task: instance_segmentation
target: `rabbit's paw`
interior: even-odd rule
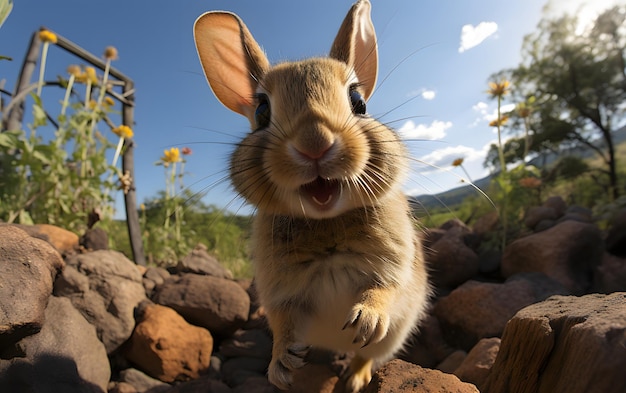
[[[352,360],[349,366],[347,374],[343,376],[346,378],[345,384],[347,392],[353,393],[360,392],[364,387],[368,385],[372,377],[372,368],[373,360],[360,357],[357,354]]]
[[[352,308],[348,315],[343,329],[350,327],[355,329],[353,344],[360,344],[364,347],[370,344],[380,342],[387,334],[390,323],[390,317],[385,313],[380,311],[375,308],[363,303],[357,303]]]
[[[273,356],[268,369],[268,377],[269,381],[281,390],[285,390],[289,389],[292,383],[292,371],[305,365],[304,358],[308,352],[309,347],[299,344],[294,344],[285,351],[277,355]]]

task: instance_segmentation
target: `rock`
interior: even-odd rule
[[[439,393],[443,392],[458,393],[480,393],[474,385],[460,381],[457,377],[451,374],[446,374],[440,371],[427,369],[397,359],[389,362],[378,370],[373,376],[372,380],[363,393],[388,393],[392,392],[397,393],[407,392],[418,393]]]
[[[39,234],[45,235],[47,241],[54,246],[61,255],[69,255],[75,253],[78,248],[79,242],[78,235],[65,229],[53,225],[45,224],[38,224],[33,226]]]
[[[606,240],[606,248],[609,253],[622,257],[626,257],[626,209],[624,209],[615,216],[611,221]]]
[[[525,216],[524,221],[525,226],[531,229],[535,228],[539,222],[546,220],[556,220],[558,216],[556,212],[553,208],[545,206],[535,206],[528,209]]]
[[[233,281],[217,277],[192,274],[183,274],[179,276],[173,276],[157,289],[153,297],[156,303],[173,308],[188,321],[198,326],[205,327],[213,333],[228,336],[232,334],[246,322],[250,308],[250,299],[246,291]]]
[[[432,315],[428,315],[421,324],[418,332],[413,335],[408,341],[404,349],[397,355],[401,359],[428,368],[433,368],[450,355],[454,350],[444,339],[440,324],[437,318]]]
[[[182,273],[190,273],[210,275],[216,277],[228,279],[232,279],[233,277],[231,272],[220,264],[216,258],[208,254],[206,245],[198,244],[192,251],[179,262],[176,268],[177,272]]]
[[[543,204],[544,207],[547,207],[552,209],[556,215],[555,219],[563,216],[568,208],[566,203],[561,196],[550,196]]]
[[[68,299],[52,296],[49,300],[45,313],[45,321],[40,332],[25,338],[18,343],[14,351],[6,350],[0,354],[0,386],[7,392],[62,392],[67,393],[106,392],[110,376],[110,367],[105,348],[98,338],[95,330],[73,306]]]
[[[102,250],[109,250],[108,241],[108,234],[101,228],[91,228],[86,230],[84,234],[80,237],[79,242],[80,246],[85,250],[93,251]]]
[[[448,231],[454,228],[459,229],[461,233],[467,233],[471,232],[471,231],[466,224],[462,221],[456,218],[454,218],[445,222],[438,227],[444,231]]]
[[[294,371],[294,382],[289,392],[298,393],[341,393],[345,392],[344,382],[340,380],[336,373],[327,365],[321,364],[307,364],[301,368]]]
[[[145,304],[140,307],[138,322],[132,334],[124,355],[140,369],[152,377],[165,382],[183,381],[197,378],[204,372],[208,371],[213,344],[212,336],[206,329],[188,324],[182,317],[173,310],[167,307],[151,304]]]
[[[177,384],[164,393],[232,393],[233,391],[225,384],[223,382],[206,377],[202,377],[197,379]],[[251,389],[249,393],[257,393]],[[145,392],[149,393],[153,392]]]
[[[245,330],[239,329],[231,337],[223,340],[219,350],[221,354],[227,357],[249,357],[263,359],[271,359],[272,343],[272,339],[270,335],[267,331],[259,329]]]
[[[152,393],[161,393],[169,390],[171,386],[157,379],[151,377],[139,370],[132,368],[121,370],[119,378],[120,382],[129,384],[139,393],[147,392]]]
[[[121,253],[114,251],[101,250],[89,253],[75,255],[67,259],[67,267],[58,278],[55,287],[55,295],[68,297],[85,318],[96,327],[99,336],[110,354],[119,348],[130,336],[135,325],[134,314],[134,309],[140,302],[147,300],[140,273],[135,264]]]
[[[594,225],[575,221],[565,221],[547,230],[518,239],[507,246],[504,252],[501,264],[502,274],[506,277],[523,272],[541,272],[561,283],[573,294],[582,294],[590,287],[594,268],[600,264],[604,250],[602,235],[601,231]]]
[[[116,382],[114,381],[109,384],[108,389],[108,393],[139,393],[134,387],[134,386],[128,383],[124,382]]]
[[[504,283],[490,283],[474,281],[468,281],[437,302],[434,308],[434,313],[441,325],[446,341],[454,346],[469,351],[481,338],[500,337],[509,319],[514,316],[517,311],[531,304],[541,301],[554,294],[569,294],[560,284],[540,273],[519,274],[511,277]]]
[[[248,357],[238,357],[225,360],[223,363],[221,369],[222,380],[232,387],[243,384],[248,377],[263,377],[266,375],[270,360],[268,359],[263,359]]]
[[[243,384],[236,387],[232,390],[232,393],[279,393],[284,392],[275,387],[268,381],[266,377],[249,377]],[[338,391],[333,393],[343,393]]]
[[[472,229],[475,234],[481,237],[486,234],[497,230],[499,223],[499,216],[497,210],[493,210],[477,219],[475,223],[473,224]]]
[[[613,292],[626,292],[626,258],[621,258],[612,254],[605,253],[601,264],[597,268],[594,277],[594,292],[609,294]]]
[[[477,254],[469,247],[465,244],[463,236],[467,234],[468,229],[463,227],[455,227],[445,232],[447,233],[432,245],[426,255],[431,271],[432,281],[436,288],[447,288],[452,289],[475,276],[479,270],[479,260]]]
[[[42,327],[46,305],[52,292],[55,277],[64,264],[60,255],[51,245],[39,239],[33,238],[16,226],[8,225],[0,225],[0,301],[0,351],[25,337],[38,332]]]
[[[170,278],[170,273],[165,269],[158,267],[151,267],[146,268],[146,270],[143,274],[142,282],[147,295],[145,296],[152,297],[154,291],[158,286],[163,284],[166,279]]]
[[[460,350],[456,350],[447,357],[435,368],[445,373],[452,374],[454,370],[456,370],[467,356],[467,352]]]
[[[608,295],[593,294],[580,297],[553,296],[545,301],[522,309],[508,324],[503,335],[500,350],[482,392],[497,392],[612,393],[626,392],[626,379],[623,374],[626,367],[626,293],[615,293]]]
[[[487,378],[494,363],[500,347],[500,338],[495,337],[482,339],[474,346],[456,370],[453,372],[460,380],[474,384],[478,389],[482,391]]]

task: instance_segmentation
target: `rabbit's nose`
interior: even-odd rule
[[[317,161],[324,157],[328,151],[333,147],[333,143],[328,143],[330,144],[318,146],[314,148],[307,148],[309,147],[302,148],[294,147],[296,152],[301,156],[311,161]]]

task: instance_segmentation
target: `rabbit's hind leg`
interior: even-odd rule
[[[358,355],[355,355],[350,364],[346,374],[346,391],[352,393],[356,393],[362,390],[366,386],[368,385],[372,377],[372,373],[373,359],[369,358],[365,358]]]

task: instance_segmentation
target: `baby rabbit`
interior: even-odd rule
[[[205,75],[215,95],[225,106],[247,118],[252,130],[237,146],[231,158],[230,174],[235,190],[256,207],[253,229],[252,250],[259,300],[265,308],[273,336],[272,358],[268,372],[269,381],[281,389],[288,389],[292,381],[291,371],[303,365],[303,358],[310,345],[355,354],[347,373],[346,387],[356,393],[369,383],[373,369],[388,360],[397,352],[425,314],[430,290],[424,258],[406,198],[401,191],[401,180],[408,167],[408,152],[396,133],[367,114],[366,102],[373,92],[377,76],[377,44],[368,0],[360,0],[353,5],[339,30],[328,57],[271,65],[241,19],[229,12],[208,12],[199,17],[194,26],[195,42]]]

